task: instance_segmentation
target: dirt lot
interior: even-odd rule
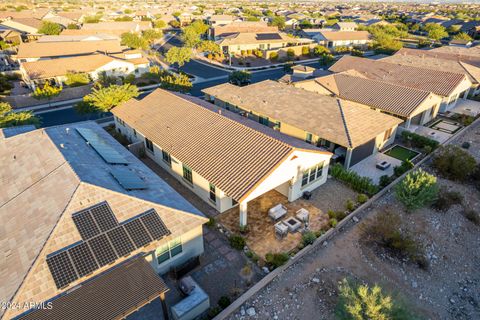
[[[337,282],[344,278],[351,278],[371,284],[378,283],[384,290],[417,314],[419,318],[432,319],[480,319],[480,227],[463,217],[464,207],[480,212],[480,192],[470,185],[463,185],[444,179],[438,179],[440,186],[459,192],[464,196],[463,205],[454,205],[445,212],[440,212],[427,207],[407,214],[401,205],[397,202],[393,193],[388,193],[359,216],[360,220],[357,224],[352,222],[330,242],[318,248],[288,269],[231,315],[230,319],[334,319],[334,311],[337,298]],[[410,262],[391,256],[388,252],[364,243],[362,236],[365,225],[386,211],[398,214],[403,222],[403,227],[411,232],[416,240],[424,247],[426,257],[430,265],[427,271]],[[459,139],[457,144],[467,141],[473,142],[470,151],[480,161],[480,130],[478,126]],[[425,169],[430,170],[426,164]]]

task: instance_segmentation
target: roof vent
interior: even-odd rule
[[[218,111],[218,114],[222,115],[220,114],[222,114],[222,110],[220,108]]]
[[[63,150],[65,147],[66,146],[62,143],[61,142],[60,146]]]
[[[70,128],[66,128],[65,130],[67,135],[68,133],[69,135]]]

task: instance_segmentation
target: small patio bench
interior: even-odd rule
[[[281,204],[277,204],[277,205],[269,209],[268,213],[271,218],[275,221],[279,219],[287,214],[287,208]]]
[[[296,215],[297,219],[298,219],[303,222],[307,222],[309,218],[309,211],[304,208],[302,208],[297,211],[296,210]]]

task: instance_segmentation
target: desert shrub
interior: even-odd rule
[[[457,146],[451,145],[442,146],[435,155],[432,162],[434,168],[443,176],[449,179],[455,180],[464,181],[471,175],[473,174],[476,168],[476,162],[474,158],[466,151]]]
[[[351,200],[349,198],[346,202],[346,206],[345,204],[346,210],[351,211],[353,211],[355,207],[355,203]]]
[[[290,59],[293,59],[295,56],[295,52],[294,50],[290,48],[289,50],[288,48],[286,55],[287,53],[287,57]]]
[[[388,185],[393,181],[391,176],[386,175],[382,175],[379,180],[379,186],[382,188],[386,187]]]
[[[339,221],[343,220],[347,215],[347,212],[343,211],[337,211],[336,214],[336,220]]]
[[[317,238],[323,235],[325,232],[323,229],[321,229],[314,232],[314,233]]]
[[[367,177],[363,177],[352,171],[344,169],[341,164],[338,163],[330,167],[330,174],[335,178],[345,183],[353,189],[353,190],[370,195],[372,195],[378,192],[378,186],[373,183],[371,179]]]
[[[395,166],[394,169],[394,173],[396,177],[400,177],[402,175],[406,172],[414,167],[414,165],[410,160],[406,160],[405,162],[404,160],[400,166]]]
[[[252,55],[253,51],[252,53],[252,49],[249,49],[246,51],[247,55]]]
[[[368,201],[369,197],[365,194],[358,194],[357,197],[357,203],[358,201],[361,205],[362,204]]]
[[[207,317],[210,319],[216,318],[214,317],[217,316],[221,311],[220,307],[211,307],[209,310],[208,308]]]
[[[431,204],[437,199],[438,189],[436,178],[435,176],[429,174],[421,169],[409,173],[396,187],[395,190],[396,198],[405,205],[408,211],[414,210]]]
[[[338,222],[339,221],[335,218],[331,218],[329,221],[331,227],[333,228],[337,226]]]
[[[239,250],[243,250],[243,247],[244,249],[246,243],[244,238],[242,236],[238,235],[233,235],[229,237],[229,242],[232,248]]]
[[[288,254],[284,253],[267,253],[265,256],[265,260],[268,266],[272,268],[277,268],[285,264],[289,259],[289,258]]]
[[[231,301],[229,297],[225,296],[221,296],[218,302],[219,307],[222,309],[224,309],[228,307],[231,303]]]
[[[272,61],[277,61],[279,56],[277,52],[271,52],[269,55],[269,59]]]
[[[461,204],[463,200],[463,196],[459,192],[453,191],[448,191],[444,189],[441,189],[436,200],[433,204],[433,207],[438,210],[442,211],[446,211],[453,205],[457,204]]]
[[[479,213],[474,210],[470,209],[466,209],[464,213],[465,217],[472,222],[477,225],[480,225],[480,217]]]
[[[302,236],[302,243],[305,247],[306,246],[310,244],[313,244],[316,238],[316,236],[313,232],[309,231],[307,232],[305,232]]]
[[[246,51],[244,50],[242,50],[240,51],[242,56],[245,56],[246,55]]]
[[[303,55],[305,56],[310,54],[310,50],[308,46],[303,46],[302,49],[302,55]]]
[[[365,319],[378,320],[392,319],[391,320],[415,319],[415,316],[404,306],[400,302],[393,299],[393,297],[384,294],[381,287],[377,285],[370,287],[367,285],[359,284],[343,279],[339,285],[339,298],[335,310],[336,319],[343,320],[361,320]]]
[[[336,217],[336,212],[332,210],[328,210],[327,215],[328,213],[329,218],[331,219]]]
[[[351,55],[354,56],[363,57],[364,55],[363,51],[362,51],[358,49],[352,49],[351,51]]]
[[[262,58],[263,56],[263,52],[261,50],[257,49],[256,48],[253,52],[254,55],[258,58]]]
[[[387,212],[378,215],[376,219],[367,226],[364,231],[364,235],[367,240],[383,247],[391,251],[391,253],[402,258],[406,258],[422,267],[428,266],[428,261],[426,261],[423,249],[408,232],[402,231],[402,227],[400,217],[396,214]]]
[[[438,141],[425,137],[409,131],[405,130],[401,134],[403,140],[408,143],[417,148],[423,149],[427,146],[431,148],[430,152],[434,150],[434,149],[438,147],[439,143]]]

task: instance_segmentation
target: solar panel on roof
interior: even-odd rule
[[[152,209],[146,213],[140,218],[144,225],[145,226],[152,237],[157,240],[162,238],[170,234],[170,232],[161,219],[156,211]]]
[[[135,172],[130,171],[127,167],[116,167],[111,169],[111,173],[113,177],[117,180],[122,187],[127,190],[140,190],[148,188],[146,184]]]
[[[118,257],[108,239],[105,233],[91,239],[87,242],[97,261],[101,268],[102,267],[115,261]]]
[[[110,230],[118,226],[118,222],[115,216],[108,203],[104,202],[97,205],[89,209],[98,226],[102,232]]]
[[[46,261],[51,273],[55,283],[58,289],[62,288],[66,286],[70,283],[79,278],[68,255],[67,251],[63,251],[54,255],[47,256]]]
[[[107,235],[115,250],[120,257],[125,256],[129,254],[136,249],[134,245],[128,236],[124,226],[119,226],[107,232]]]
[[[129,162],[116,150],[111,146],[101,137],[97,133],[91,129],[87,128],[76,128],[77,132],[84,138],[104,160],[106,162],[110,164],[128,164]]]
[[[262,34],[257,34],[256,37],[257,40],[275,40],[282,39],[282,37],[277,33],[260,33]]]
[[[100,231],[95,223],[91,214],[89,210],[85,210],[74,214],[72,218],[81,236],[84,240],[91,238],[99,234]]]
[[[86,242],[82,242],[67,250],[71,258],[79,276],[80,277],[87,275],[99,268],[99,267],[93,255],[88,246]]]
[[[142,247],[151,242],[152,240],[146,229],[141,222],[140,219],[134,219],[124,224],[125,228],[135,244],[138,248]]]

